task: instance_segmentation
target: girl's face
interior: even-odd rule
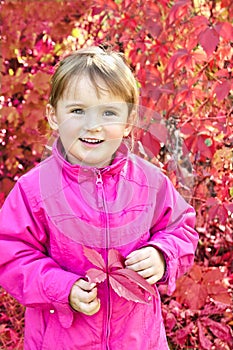
[[[128,107],[126,102],[119,97],[111,95],[104,83],[100,80],[98,83],[101,88],[100,92],[100,96],[97,96],[95,89],[88,77],[82,77],[79,81],[75,80],[69,84],[64,93],[62,98],[58,100],[56,111],[51,105],[47,105],[47,114],[50,126],[55,130],[58,130],[67,157],[70,163],[101,168],[110,164],[115,153],[121,143],[123,137],[128,136],[132,127],[127,123],[128,119]]]

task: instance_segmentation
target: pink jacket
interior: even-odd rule
[[[106,261],[106,254],[110,248],[116,249],[125,257],[132,251],[147,245],[151,245],[161,250],[166,258],[166,275],[162,280],[167,283],[170,294],[175,288],[175,280],[192,265],[198,237],[194,229],[195,216],[194,211],[175,190],[170,182],[156,167],[134,155],[126,152],[124,146],[121,147],[112,165],[100,170],[71,164],[64,160],[59,144],[54,146],[52,155],[25,175],[20,178],[5,202],[0,214],[0,284],[21,303],[26,305],[25,324],[25,350],[95,350],[146,350],[153,349],[164,350],[168,349],[161,313],[160,298],[155,284],[156,296],[146,304],[137,303],[118,296],[106,281],[98,285],[98,296],[101,301],[100,311],[92,317],[73,311],[69,305],[68,300],[71,287],[77,279],[85,277],[87,270],[93,266],[84,255],[83,250],[84,246],[98,251]]]

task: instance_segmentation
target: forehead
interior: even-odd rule
[[[100,78],[96,78],[94,82],[87,76],[76,76],[71,79],[64,90],[62,98],[65,99],[78,101],[83,100],[89,100],[91,103],[91,100],[97,101],[97,100],[101,103],[107,103],[113,101],[117,102],[117,101],[126,103],[122,97],[115,95],[111,92],[105,82]]]

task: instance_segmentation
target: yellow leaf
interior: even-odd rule
[[[220,170],[224,168],[231,168],[232,165],[233,155],[231,148],[225,147],[223,147],[223,148],[216,151],[213,158],[213,166],[218,170]]]
[[[80,32],[78,28],[73,28],[71,34],[74,38],[78,38],[80,36]]]
[[[57,43],[56,42],[54,49],[54,51],[57,55],[62,49],[63,48],[61,44]]]
[[[11,67],[8,71],[10,76],[13,76],[14,74],[14,72],[12,68]]]

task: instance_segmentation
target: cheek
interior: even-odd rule
[[[80,130],[81,126],[79,122],[78,124],[77,121],[70,119],[69,120],[63,121],[63,122],[59,124],[59,130],[60,136],[67,137],[72,137],[74,135],[78,136],[77,135],[77,131]]]
[[[123,138],[124,134],[124,130],[125,130],[124,126],[120,125],[111,125],[113,126],[109,126],[108,129],[107,134],[108,132],[108,138],[110,139],[114,139],[118,140]]]

